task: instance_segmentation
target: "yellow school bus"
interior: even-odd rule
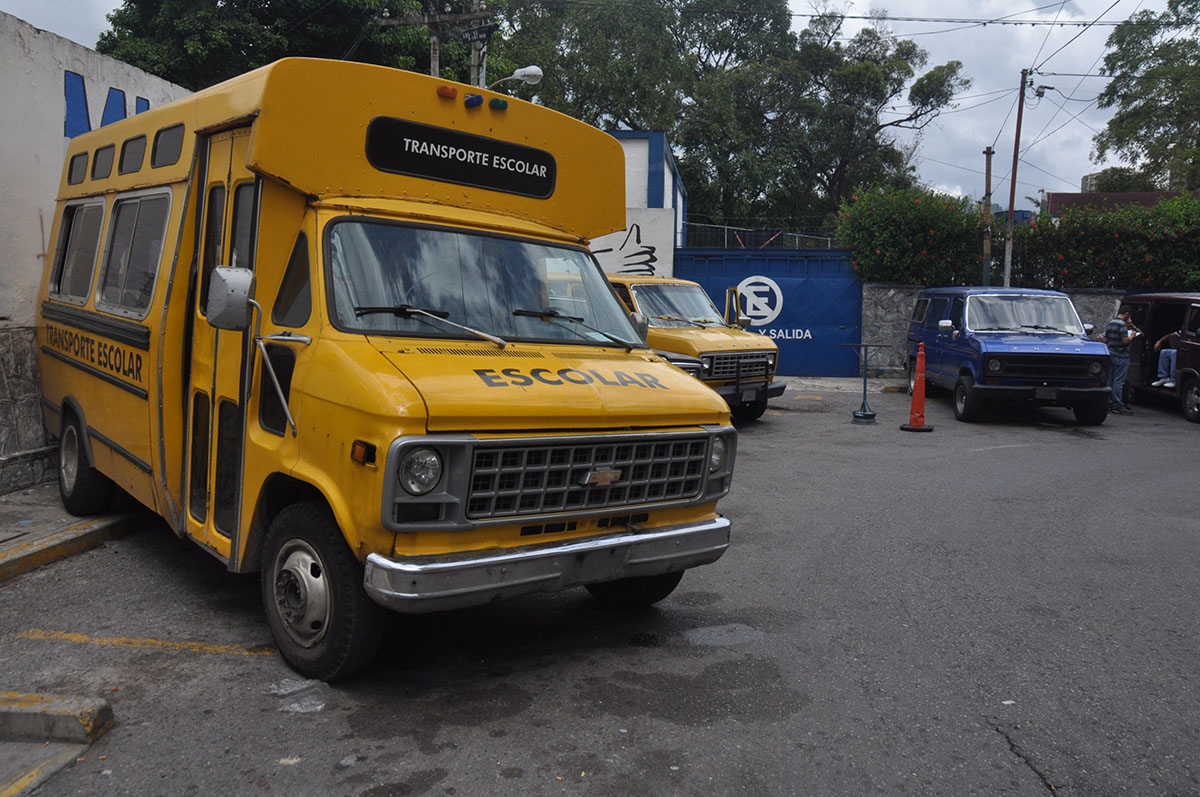
[[[728,320],[719,312],[700,284],[684,279],[628,274],[608,274],[608,278],[626,307],[648,319],[647,343],[674,363],[709,386],[726,400],[734,417],[740,420],[756,420],[765,412],[769,399],[784,394],[787,385],[774,381],[778,355],[778,346],[771,338],[745,330],[746,319],[736,317],[740,304],[734,299]]]
[[[270,628],[285,659],[304,675],[332,680],[367,665],[382,638],[382,607],[414,613],[469,606],[520,594],[585,585],[599,600],[623,606],[649,605],[670,593],[686,569],[716,561],[729,545],[730,523],[716,508],[730,486],[737,442],[719,397],[662,360],[640,341],[640,318],[625,313],[586,246],[589,239],[624,227],[623,153],[611,136],[556,112],[475,87],[372,65],[288,58],[69,142],[41,295],[38,327],[45,422],[59,440],[60,486],[66,508],[80,515],[104,510],[115,486],[133,496],[236,572],[258,571]]]

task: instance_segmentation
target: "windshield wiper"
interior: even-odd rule
[[[972,331],[978,332],[983,331],[1013,331],[1012,327],[998,327],[980,327],[972,328]]]
[[[592,326],[585,323],[582,317],[566,315],[555,309],[549,308],[538,310],[518,309],[513,310],[513,316],[532,317],[548,322],[552,320],[567,321],[578,324],[587,329],[602,335],[612,342],[625,348],[627,353],[632,351],[633,345],[605,331]],[[581,338],[586,337],[580,334]]]
[[[695,323],[681,317],[668,315],[655,315],[650,317],[657,319],[682,323]]]
[[[1037,324],[1021,324],[1021,328],[1035,329],[1040,330],[1046,330],[1058,332],[1065,334],[1072,334],[1065,330],[1054,326]]]
[[[449,313],[441,310],[420,308],[405,304],[391,306],[359,306],[354,308],[355,315],[359,317],[371,314],[389,314],[406,319],[415,316],[433,319],[442,323],[473,334],[482,339],[495,343],[502,348],[507,347],[507,341],[487,333],[449,320]]]

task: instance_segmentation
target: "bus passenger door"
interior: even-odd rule
[[[252,342],[252,331],[218,330],[207,322],[206,311],[210,276],[215,266],[224,265],[253,269],[260,193],[256,176],[245,167],[250,128],[246,127],[209,136],[200,253],[192,319],[192,343],[187,470],[187,521],[189,534],[228,562],[239,524],[244,448],[244,405],[247,356]]]

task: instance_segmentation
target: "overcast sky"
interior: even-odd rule
[[[984,148],[993,146],[993,201],[1007,207],[1014,142],[1017,91],[1021,68],[1036,68],[1034,86],[1048,86],[1040,99],[1030,90],[1024,110],[1016,195],[1017,208],[1033,207],[1026,197],[1037,197],[1039,191],[1078,191],[1081,176],[1117,162],[1097,164],[1090,160],[1093,135],[1103,127],[1111,112],[1096,109],[1094,99],[1107,81],[1077,75],[1098,73],[1112,25],[1139,10],[1162,11],[1167,0],[904,0],[843,0],[831,3],[854,16],[882,8],[895,20],[888,23],[895,35],[915,41],[929,53],[929,67],[958,59],[973,86],[956,101],[955,108],[927,127],[916,139],[918,174],[923,183],[949,193],[981,198],[984,191]],[[108,24],[105,16],[120,0],[0,0],[0,9],[91,48]],[[796,30],[803,29],[814,8],[805,0],[790,0]],[[1056,22],[1062,25],[1017,25],[1016,21]],[[848,35],[865,23],[847,20]],[[973,20],[997,20],[983,26]],[[910,134],[902,133],[906,142],[914,142]]]

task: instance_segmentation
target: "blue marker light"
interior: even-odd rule
[[[481,106],[483,102],[483,95],[471,94],[465,97],[464,101],[465,107],[470,108]]]

